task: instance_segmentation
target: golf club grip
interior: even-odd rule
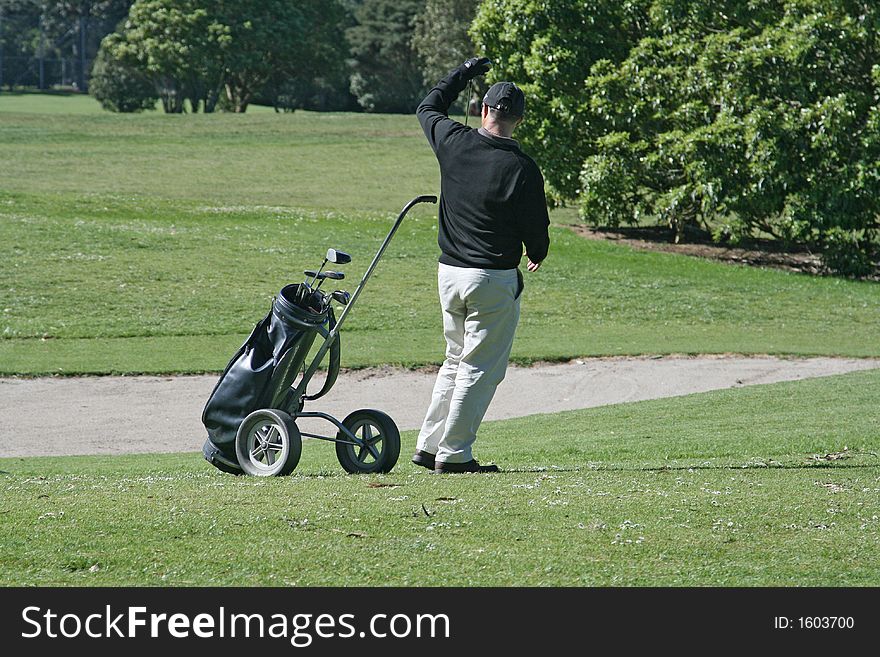
[[[429,203],[436,204],[438,200],[438,197],[433,195],[420,195],[408,203],[404,208],[401,214],[405,215],[408,210],[413,206],[419,203]]]

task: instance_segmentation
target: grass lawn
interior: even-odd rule
[[[465,585],[880,585],[880,418],[880,371],[749,388],[484,424],[477,457],[496,460],[506,471],[500,475],[435,477],[407,462],[416,434],[406,433],[401,464],[388,476],[345,476],[330,445],[308,440],[295,476],[271,480],[236,478],[216,472],[197,455],[0,459],[0,585],[434,585],[447,583],[442,574],[467,563]],[[294,281],[331,246],[353,253],[344,287],[352,291],[400,207],[413,196],[438,191],[437,165],[413,117],[255,111],[244,115],[111,115],[89,98],[3,93],[0,101],[0,375],[219,371],[284,283]],[[591,355],[737,352],[812,355],[880,356],[880,285],[739,267],[582,239],[556,225],[550,259],[538,274],[528,276],[514,360],[524,362]],[[392,363],[412,366],[441,360],[442,341],[436,293],[436,210],[422,206],[403,226],[344,330],[344,366]]]
[[[300,465],[292,477],[275,479],[237,478],[214,471],[196,455],[0,459],[1,585],[442,585],[444,571],[464,572],[463,585],[789,585],[825,586],[880,585],[880,418],[880,372],[873,371],[807,381],[760,386],[491,423],[482,428],[477,456],[495,459],[507,471],[497,475],[433,476],[405,461],[416,437],[406,433],[401,463],[387,476],[348,476],[336,462],[332,446],[307,440]]]
[[[67,115],[100,114],[104,112],[99,103],[91,96],[66,91],[52,92],[20,91],[0,91],[0,116],[10,113],[21,114],[56,114]]]
[[[0,91],[0,114],[10,113],[79,115],[83,114],[100,115],[108,114],[92,96],[68,91],[40,92],[30,90]],[[270,112],[274,113],[274,109],[266,106],[252,105],[248,109],[249,113],[256,114]],[[161,102],[157,101],[156,106],[156,114],[161,113]]]
[[[218,206],[267,205],[338,211],[397,212],[411,197],[438,190],[440,171],[414,116],[300,112],[285,115],[261,110],[240,115],[226,113],[170,115],[155,112],[136,114],[95,113],[78,111],[89,98],[44,98],[35,95],[6,99],[0,94],[0,143],[5,147],[0,169],[3,190],[38,195],[60,195],[59,204],[69,203],[84,195],[103,194],[120,195],[131,201],[156,199],[197,200]],[[42,106],[55,107],[58,101],[72,101],[73,113],[41,112]],[[36,103],[36,111],[1,111],[4,103]]]
[[[353,289],[400,207],[414,195],[437,192],[439,170],[413,116],[256,112],[243,115],[118,115],[97,111],[89,97],[0,94],[0,182],[0,374],[153,373],[219,371],[284,283],[300,280],[302,269],[317,265],[328,246],[348,250],[355,256],[343,288]],[[554,227],[551,255],[538,275],[528,275],[522,318],[513,357],[520,362],[612,354],[738,352],[742,353],[880,355],[880,285],[731,266],[673,255],[635,252],[625,246],[582,240],[563,228]],[[400,231],[346,327],[344,365],[355,367],[385,363],[416,365],[441,361],[443,349],[436,295],[436,208],[421,205]]]
[[[294,210],[283,207],[225,206],[205,203],[102,196],[0,194],[0,374],[218,371],[269,305],[284,282],[300,280],[303,267],[320,265],[320,257],[330,245],[350,251],[355,259],[342,286],[352,291],[391,223],[393,214]],[[580,239],[564,228],[552,228],[552,255],[538,274],[527,274],[522,316],[513,355],[515,361],[551,360],[590,355],[661,353],[740,353],[880,355],[880,285],[733,266],[668,254],[636,252],[625,246]],[[345,366],[393,363],[409,366],[441,361],[443,348],[436,294],[436,223],[430,207],[406,220],[343,332]]]

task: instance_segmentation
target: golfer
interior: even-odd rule
[[[417,109],[417,117],[440,164],[441,176],[438,241],[440,248],[438,283],[447,355],[437,378],[412,461],[437,473],[498,472],[497,465],[480,465],[471,454],[477,431],[496,389],[504,377],[519,315],[523,278],[518,268],[525,248],[529,272],[537,271],[549,251],[548,217],[542,174],[533,160],[522,151],[512,135],[525,113],[525,94],[511,81],[493,84],[482,101],[482,127],[473,130],[447,117],[449,108],[472,78],[489,70],[490,60],[473,58],[453,70],[430,91]]]

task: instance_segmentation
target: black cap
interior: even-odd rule
[[[499,82],[492,85],[484,97],[483,102],[487,106],[512,115],[520,117],[524,115],[525,103],[524,92],[512,82]]]

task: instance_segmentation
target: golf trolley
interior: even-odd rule
[[[300,460],[303,436],[334,442],[339,463],[349,473],[389,472],[399,458],[400,438],[397,426],[387,414],[373,409],[357,409],[341,421],[326,413],[304,411],[304,403],[324,396],[335,383],[339,372],[341,356],[340,329],[408,211],[417,203],[437,203],[437,196],[418,196],[403,208],[353,294],[340,290],[328,293],[320,289],[326,280],[344,280],[342,272],[323,270],[327,264],[344,265],[351,261],[349,254],[330,248],[318,270],[306,270],[304,282],[285,285],[274,299],[269,314],[256,325],[248,338],[232,358],[218,381],[203,411],[202,420],[209,434],[203,450],[205,458],[219,469],[229,473],[261,476],[282,476],[292,473]],[[336,430],[335,436],[302,433],[295,422],[300,418],[319,418],[332,424]],[[307,394],[307,386],[329,353],[327,375],[320,391],[312,395]],[[324,339],[308,367],[304,364],[319,334]],[[337,320],[333,310],[333,301],[344,307]]]

